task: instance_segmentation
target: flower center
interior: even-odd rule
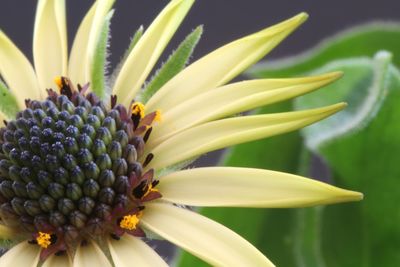
[[[157,111],[146,115],[142,103],[133,103],[130,112],[124,107],[116,104],[116,97],[112,96],[109,105],[101,100],[93,93],[87,93],[88,86],[78,86],[76,91],[69,79],[62,77],[55,80],[60,89],[60,94],[48,89],[48,97],[45,101],[26,100],[26,109],[18,113],[15,120],[6,122],[6,126],[0,129],[0,215],[5,224],[16,229],[43,248],[42,258],[61,251],[75,250],[77,245],[90,238],[100,238],[109,235],[117,238],[126,233],[138,236],[144,235],[138,224],[145,202],[161,197],[160,193],[154,188],[157,184],[153,170],[143,173],[143,167],[151,161],[152,154],[143,157],[144,146],[151,132],[151,124],[159,119],[160,115]]]

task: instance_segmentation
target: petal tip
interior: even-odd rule
[[[336,80],[340,78],[344,75],[344,72],[342,71],[333,71],[335,72],[330,72],[326,74],[326,77],[328,77],[332,79],[332,80]]]
[[[360,201],[364,199],[364,197],[363,193],[358,192],[349,190],[344,190],[343,188],[343,190],[339,196],[338,197],[339,202],[347,202]]]
[[[309,14],[305,12],[302,12],[300,13],[294,17],[297,18],[298,18],[299,22],[302,23],[306,21],[309,17]]]
[[[348,106],[348,103],[345,102],[341,102],[330,106],[332,111],[337,112],[342,110]]]

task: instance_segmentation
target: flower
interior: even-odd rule
[[[360,193],[349,191],[299,176],[260,169],[221,167],[182,169],[186,162],[212,150],[295,130],[332,115],[344,107],[344,103],[310,110],[272,114],[228,117],[235,114],[313,91],[337,79],[341,73],[332,73],[306,78],[252,80],[224,85],[249,66],[264,56],[308,17],[303,13],[276,25],[228,44],[193,63],[165,83],[146,100],[141,88],[165,47],[195,0],[172,0],[143,34],[139,31],[113,81],[104,79],[105,50],[113,0],[97,0],[84,18],[77,32],[68,61],[66,39],[65,0],[38,0],[33,42],[34,68],[4,33],[0,31],[0,73],[6,83],[1,83],[0,117],[2,122],[0,133],[0,197],[0,237],[16,241],[15,245],[0,258],[0,266],[98,266],[127,266],[134,262],[138,266],[166,266],[165,262],[143,241],[145,237],[160,236],[214,265],[235,266],[273,266],[271,262],[251,244],[227,228],[182,206],[273,207],[298,207],[358,200],[363,197]],[[143,103],[133,100],[144,99]]]

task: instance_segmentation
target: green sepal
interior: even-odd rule
[[[143,35],[144,29],[142,24],[136,31],[131,40],[131,42],[128,49],[125,54],[124,58],[128,58],[127,57],[139,41]]]
[[[140,101],[145,103],[149,100],[151,96],[157,92],[161,87],[182,70],[186,66],[198,43],[200,39],[203,32],[203,26],[200,25],[188,35],[175,51],[172,53],[168,59],[156,73],[152,78],[150,82],[146,85],[142,93],[139,97]]]
[[[104,100],[107,94],[107,83],[106,79],[108,62],[107,63],[109,41],[110,39],[110,22],[112,17],[114,13],[114,10],[111,10],[105,18],[97,44],[95,51],[93,60],[92,64],[91,83],[92,81],[91,87],[94,93],[99,97]]]

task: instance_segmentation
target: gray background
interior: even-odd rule
[[[276,57],[293,54],[313,46],[322,39],[344,28],[364,22],[378,19],[389,20],[400,19],[400,1],[396,0],[338,0],[334,1],[320,0],[282,0],[278,1],[264,0],[197,0],[189,15],[178,32],[169,49],[173,49],[176,44],[197,25],[204,24],[205,32],[202,41],[196,50],[195,57],[199,57],[209,51],[231,40],[253,32],[303,11],[308,12],[310,16],[309,20],[272,53],[269,57]],[[118,61],[129,42],[130,37],[137,27],[142,24],[146,27],[168,1],[164,0],[117,0],[115,5],[116,11],[112,26],[112,53],[110,59],[113,65]],[[6,32],[31,59],[31,42],[36,0],[1,0],[0,17],[0,28]],[[67,0],[69,40],[71,44],[73,34],[78,26],[81,19],[93,1],[85,0]]]

